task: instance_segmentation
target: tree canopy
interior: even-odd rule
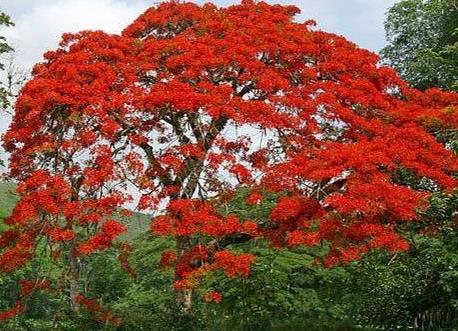
[[[7,53],[11,52],[12,50],[11,46],[7,42],[5,37],[0,35],[0,78],[3,73],[2,71],[6,68],[2,57]],[[9,95],[7,90],[0,83],[0,109],[7,108],[9,104],[8,97]],[[9,16],[4,13],[5,12],[0,11],[0,28],[3,26],[9,26],[13,25],[13,24]]]
[[[433,89],[423,92],[410,88],[392,69],[379,66],[379,57],[339,36],[313,29],[314,22],[297,23],[292,20],[299,8],[245,0],[241,4],[224,8],[171,1],[149,9],[117,36],[97,30],[65,35],[58,50],[45,53],[45,62],[35,65],[32,79],[26,84],[18,99],[13,122],[4,139],[4,147],[10,154],[10,177],[19,181],[20,200],[5,223],[11,228],[0,234],[0,271],[10,272],[27,264],[44,241],[47,248],[39,251],[65,266],[62,281],[70,290],[71,304],[77,310],[81,305],[100,311],[100,307],[82,295],[78,277],[87,257],[114,245],[127,252],[129,248],[115,239],[126,230],[115,214],[128,203],[136,203],[139,210],[155,214],[150,228],[154,234],[176,238],[176,249],[165,251],[159,266],[174,268],[177,307],[185,312],[190,310],[194,290],[205,276],[220,271],[228,277],[247,277],[257,256],[233,249],[234,244],[262,238],[275,247],[315,246],[328,245],[327,255],[316,261],[328,266],[355,261],[372,249],[385,249],[391,252],[408,249],[409,245],[400,232],[404,224],[434,225],[421,216],[433,191],[450,192],[457,187],[458,160],[452,151],[432,134],[457,127],[458,94]],[[268,194],[280,194],[267,219],[256,220],[225,211],[224,206],[239,189],[250,189],[247,203],[257,207]],[[24,296],[50,285],[41,279],[28,284]],[[222,301],[221,293],[210,291],[203,298],[208,301]],[[5,315],[10,317],[24,308],[20,302]]]
[[[458,1],[454,0],[402,0],[389,9],[385,25],[387,37],[389,44],[382,51],[382,55],[388,64],[393,66],[399,71],[400,75],[415,87],[422,89],[437,87],[450,90],[458,91]]]

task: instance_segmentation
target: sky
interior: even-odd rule
[[[5,35],[16,50],[15,58],[16,64],[28,71],[34,64],[41,61],[43,53],[57,47],[61,34],[67,32],[77,32],[83,30],[95,30],[100,29],[110,33],[118,33],[126,26],[149,7],[158,4],[158,0],[0,0],[0,10],[10,15],[15,23],[15,27],[5,28],[0,28],[0,35]],[[297,17],[297,21],[304,21],[310,19],[316,20],[320,29],[342,35],[362,47],[377,52],[383,47],[385,43],[383,23],[386,10],[397,0],[267,0],[267,2],[295,5],[301,9],[302,13]],[[0,133],[4,133],[10,122],[8,116],[0,115]],[[226,6],[239,3],[239,0],[212,0],[217,6]],[[194,0],[194,2],[201,4],[210,0]]]

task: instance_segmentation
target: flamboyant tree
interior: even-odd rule
[[[177,250],[164,252],[160,265],[174,267],[177,307],[185,311],[190,310],[193,290],[204,275],[220,269],[229,277],[248,275],[256,256],[231,252],[232,245],[255,238],[265,238],[275,246],[317,245],[325,241],[329,243],[329,252],[323,261],[328,266],[357,259],[370,249],[382,248],[394,251],[408,248],[408,243],[398,232],[398,225],[413,222],[428,222],[416,212],[427,206],[427,197],[431,191],[450,191],[457,187],[458,160],[442,141],[435,138],[436,133],[457,128],[458,95],[437,90],[422,92],[411,89],[391,69],[379,66],[377,56],[336,35],[314,30],[312,21],[297,23],[292,20],[298,8],[245,0],[241,4],[226,8],[173,1],[149,9],[119,35],[110,35],[100,31],[65,35],[59,49],[45,54],[45,60],[34,68],[33,77],[24,88],[17,102],[14,120],[4,139],[5,148],[11,153],[11,176],[20,182],[21,200],[8,220],[11,230],[1,234],[0,269],[7,272],[27,263],[42,238],[57,258],[66,262],[73,302],[86,302],[79,295],[77,275],[84,256],[110,246],[124,226],[112,219],[113,213],[126,202],[135,202],[140,210],[156,213],[150,228],[155,234],[175,237]],[[259,223],[224,214],[217,208],[242,186],[251,190],[248,202],[256,206],[267,192],[282,192],[282,197],[265,222]],[[403,181],[398,172],[407,172],[416,178],[416,183]],[[220,293],[210,292],[203,298],[207,301],[221,301]]]

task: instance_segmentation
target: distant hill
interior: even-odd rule
[[[15,205],[18,200],[18,196],[16,194],[16,184],[7,182],[0,182],[0,219],[4,218],[10,215]]]
[[[151,221],[151,217],[147,215],[140,213],[135,213],[129,217],[115,217],[120,220],[128,227],[128,231],[120,239],[126,240],[130,240],[134,238],[147,231],[148,231],[149,225]],[[16,184],[7,182],[0,182],[0,220],[10,215],[15,205],[19,198],[16,193]]]
[[[148,231],[151,221],[151,217],[147,215],[140,213],[135,213],[129,217],[118,217],[127,227],[128,231],[119,238],[125,240],[131,240]]]

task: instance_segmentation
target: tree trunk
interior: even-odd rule
[[[175,291],[175,303],[177,311],[181,315],[187,315],[191,312],[192,304],[192,296],[193,290],[181,290],[179,291]],[[190,237],[185,236],[181,236],[176,238],[176,244],[178,260],[191,249],[192,245]],[[182,279],[175,275],[175,281]]]
[[[187,315],[191,312],[192,306],[192,290],[183,290],[179,291],[175,291],[175,302],[177,310],[182,313]]]
[[[70,265],[69,284],[70,300],[71,308],[74,313],[78,314],[80,310],[80,305],[77,299],[79,294],[79,280],[80,264],[78,258],[71,256],[70,259]]]

